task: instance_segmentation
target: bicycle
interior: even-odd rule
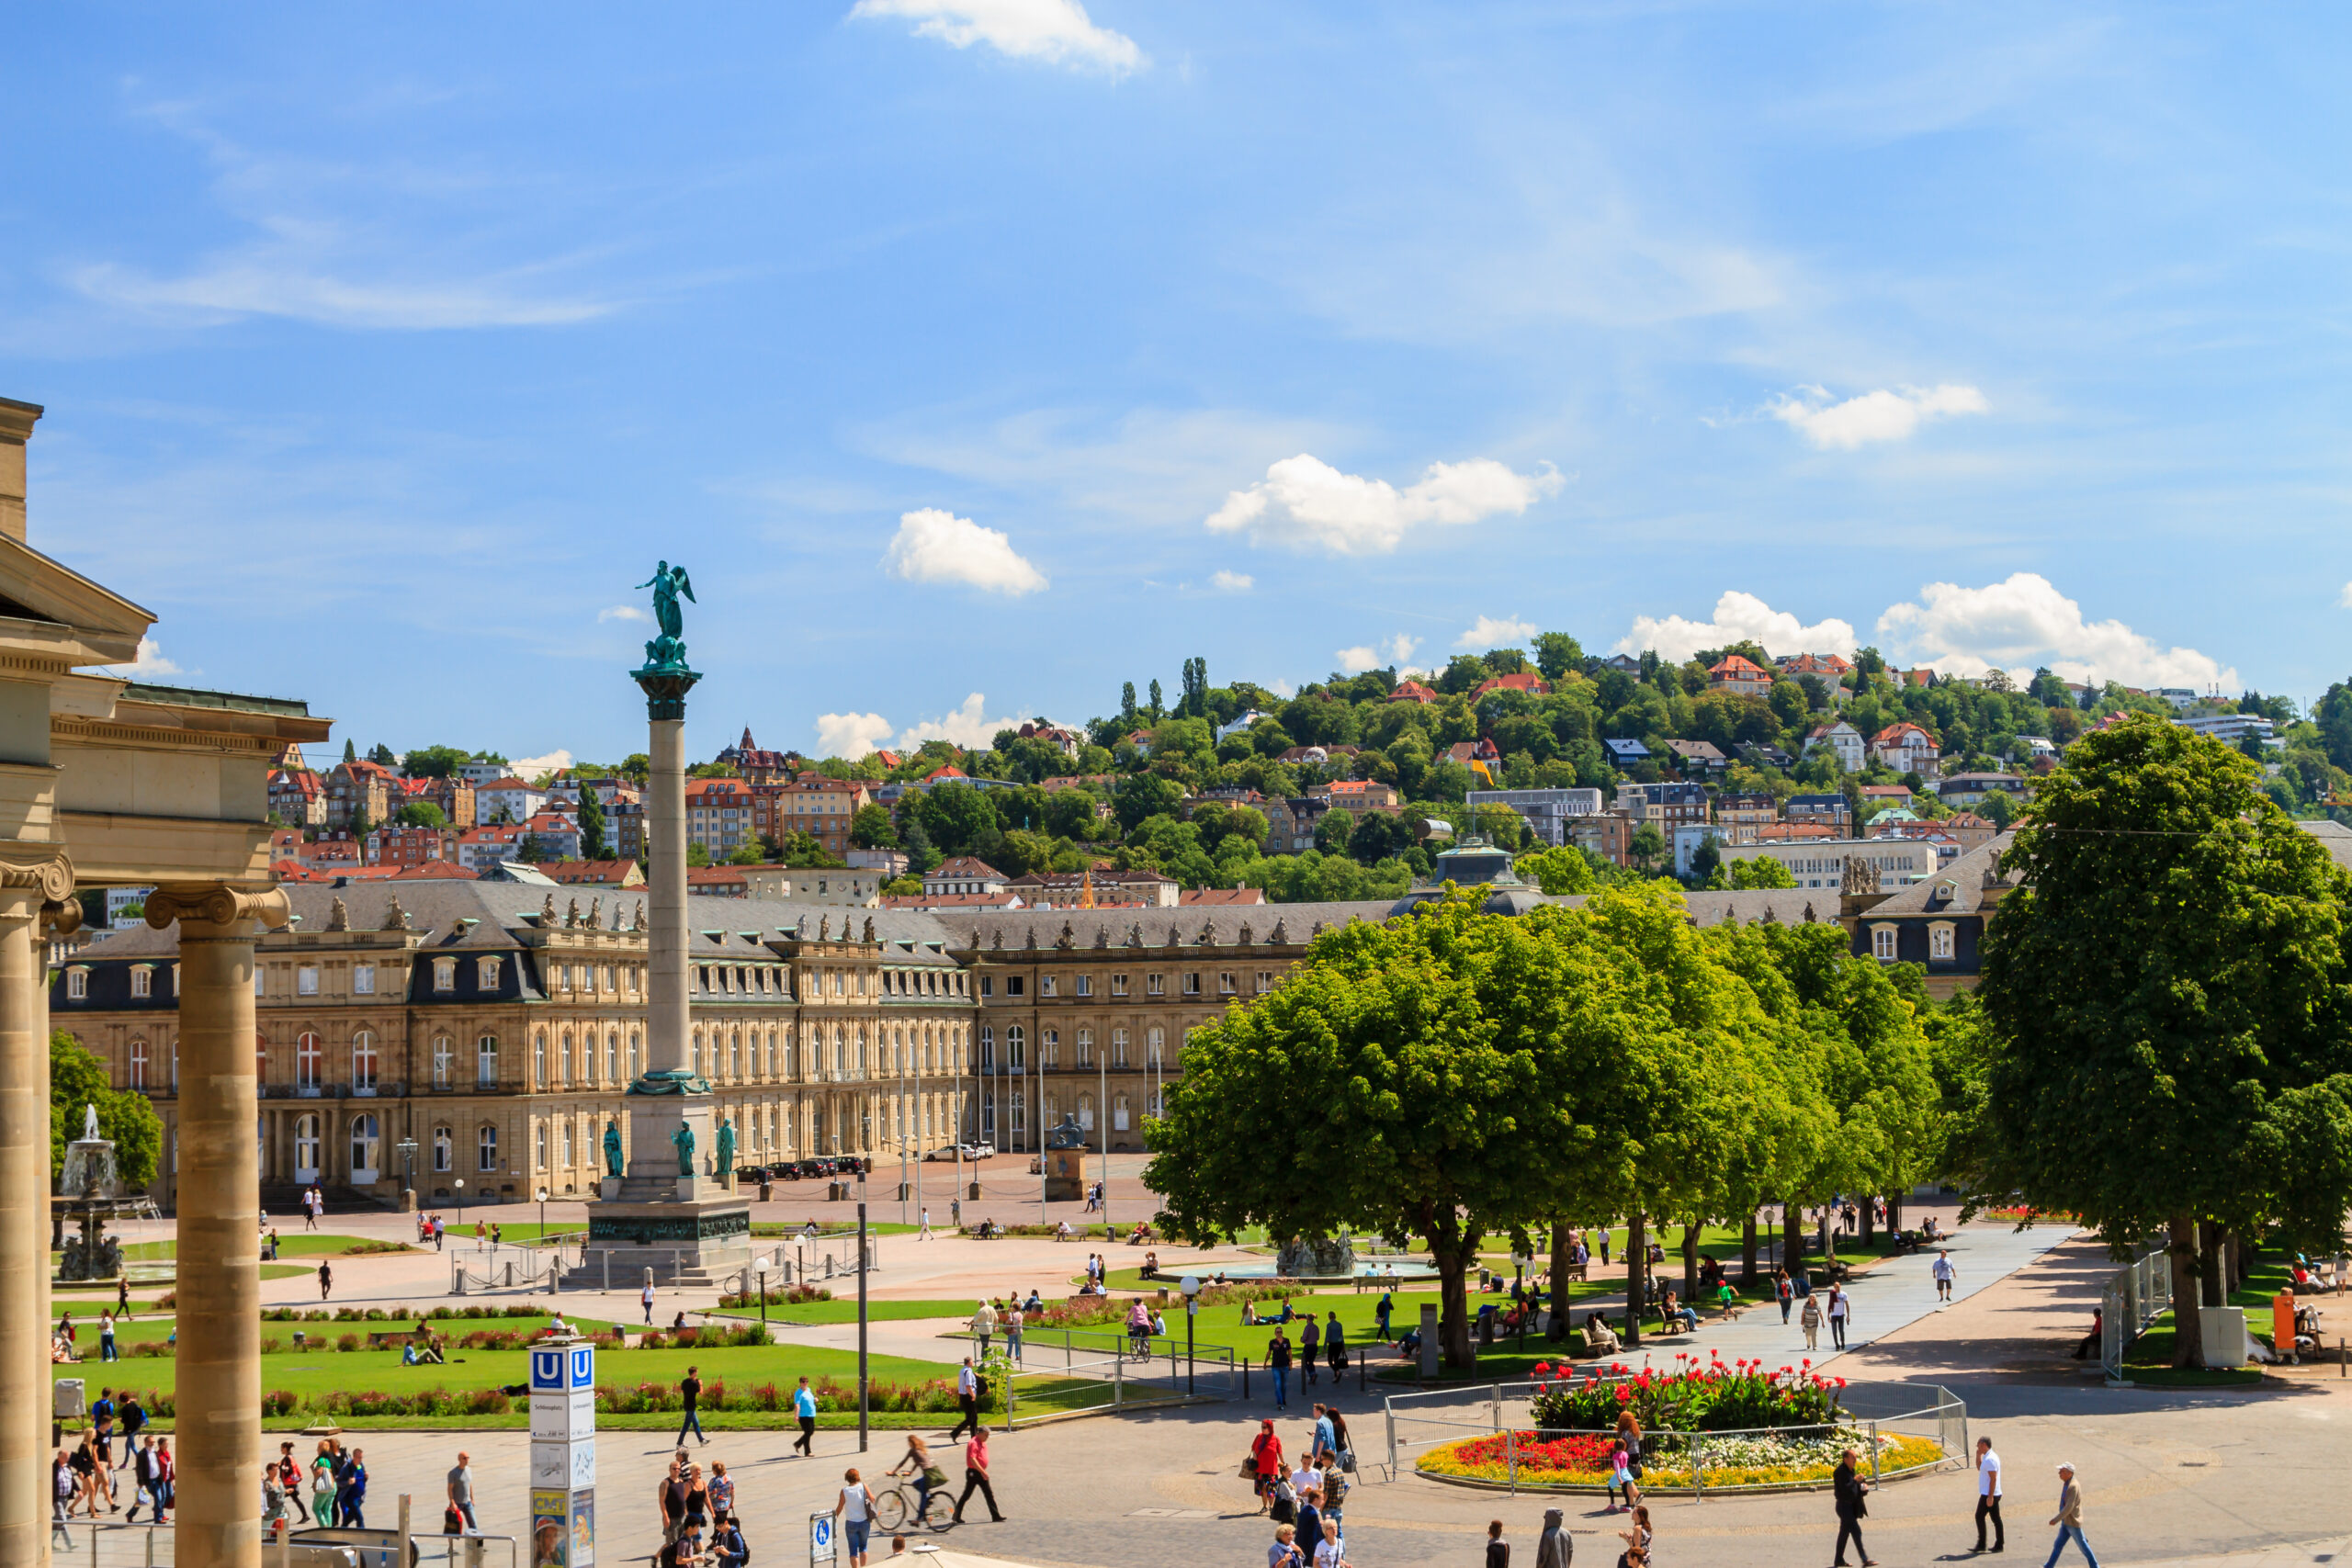
[[[880,1529],[887,1531],[899,1529],[914,1511],[912,1479],[906,1479],[876,1496],[875,1517]],[[922,1511],[921,1522],[935,1533],[950,1529],[953,1522],[954,1506],[946,1485],[941,1484],[933,1488]]]

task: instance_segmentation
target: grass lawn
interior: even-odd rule
[[[2254,1385],[2264,1381],[2259,1368],[2182,1369],[2171,1365],[2176,1348],[2176,1316],[2169,1310],[2154,1320],[2148,1330],[2126,1347],[2123,1375],[2135,1384],[2157,1387],[2202,1387]],[[2269,1329],[2272,1298],[2292,1284],[2289,1261],[2282,1258],[2273,1261],[2258,1261],[2252,1267],[2243,1285],[2228,1296],[2228,1303],[2246,1310],[2249,1331],[2260,1332]]]
[[[977,1298],[946,1300],[869,1300],[868,1321],[949,1318],[967,1319],[977,1305]],[[831,1300],[787,1303],[770,1302],[766,1315],[771,1324],[825,1325],[856,1321],[857,1304],[854,1295]],[[710,1315],[733,1320],[758,1321],[761,1313],[755,1305],[731,1308]]]
[[[414,1247],[346,1235],[287,1233],[280,1230],[279,1257],[337,1257],[354,1255],[354,1249],[360,1249],[360,1254],[418,1250]],[[129,1244],[122,1249],[125,1260],[145,1262],[176,1260],[176,1243],[173,1239]],[[52,1259],[62,1254],[51,1253]]]

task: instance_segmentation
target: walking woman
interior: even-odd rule
[[[1638,1419],[1630,1408],[1620,1411],[1615,1435],[1608,1512],[1617,1511],[1616,1495],[1622,1489],[1628,1510],[1640,1506],[1640,1495],[1637,1481],[1643,1471],[1642,1453],[1643,1438]]]
[[[1271,1419],[1261,1420],[1261,1429],[1250,1450],[1250,1473],[1261,1506],[1259,1512],[1261,1516],[1268,1512],[1273,1495],[1274,1485],[1286,1474],[1282,1447]]]
[[[1842,1287],[1832,1284],[1827,1313],[1835,1348],[1842,1350],[1847,1346],[1847,1328],[1850,1307],[1850,1298],[1843,1292]]]
[[[1793,1300],[1792,1287],[1785,1268],[1777,1268],[1774,1272],[1774,1288],[1783,1325],[1787,1325],[1790,1320]]]
[[[1807,1294],[1799,1315],[1807,1350],[1818,1349],[1817,1341],[1822,1317],[1818,1298]]]

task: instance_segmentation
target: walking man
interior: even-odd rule
[[[1267,1349],[1267,1365],[1273,1385],[1277,1410],[1286,1409],[1287,1377],[1292,1362],[1292,1345],[1279,1324]]]
[[[469,1468],[469,1454],[461,1450],[457,1457],[457,1464],[447,1474],[447,1504],[463,1520],[467,1533],[481,1534],[481,1528],[474,1513],[474,1488]]]
[[[2097,1561],[2083,1532],[2080,1519],[2081,1495],[2073,1465],[2062,1463],[2058,1468],[2062,1487],[2057,1514],[2048,1522],[2059,1529],[2045,1568],[2053,1568],[2070,1536],[2080,1550],[2090,1568],[2098,1568]]]
[[[1860,1559],[1860,1568],[1875,1568],[1874,1560],[1869,1558],[1861,1535],[1860,1521],[1867,1514],[1865,1498],[1870,1485],[1859,1473],[1857,1450],[1846,1449],[1833,1477],[1835,1506],[1840,1526],[1833,1561],[1838,1568],[1848,1568],[1845,1548],[1849,1536]]]
[[[1012,1302],[1002,1320],[1011,1359],[1017,1366],[1023,1363],[1023,1333],[1024,1319],[1017,1294]]]
[[[926,1206],[921,1211],[920,1219],[919,1240],[931,1240],[931,1222],[929,1210]]]
[[[1931,1267],[1931,1273],[1935,1281],[1939,1304],[1950,1303],[1956,1272],[1950,1259],[1948,1250],[1940,1251],[1937,1259]]]
[[[1980,1437],[1975,1444],[1979,1491],[1975,1515],[1976,1539],[1973,1551],[1986,1552],[1986,1525],[1989,1518],[1994,1533],[1994,1543],[1989,1550],[1996,1552],[2005,1550],[2005,1530],[2000,1511],[2001,1489],[2001,1462],[1988,1438]]]
[[[676,1441],[682,1448],[686,1430],[691,1427],[701,1445],[707,1446],[707,1439],[700,1426],[698,1416],[698,1400],[703,1385],[697,1375],[697,1368],[690,1363],[679,1386],[683,1400],[684,1413]]]
[[[322,1261],[317,1272],[322,1302],[326,1301],[330,1295],[333,1278],[331,1265]]]
[[[800,1428],[800,1435],[792,1447],[805,1456],[813,1458],[813,1436],[816,1429],[817,1403],[807,1376],[802,1375],[794,1396],[794,1408]]]
[[[957,1394],[961,1414],[958,1423],[952,1428],[947,1440],[951,1443],[967,1430],[975,1432],[978,1430],[978,1382],[971,1357],[965,1357],[958,1372]]]
[[[650,1279],[641,1289],[640,1298],[644,1324],[650,1326],[655,1300],[655,1291]]]
[[[1303,1381],[1306,1385],[1313,1386],[1317,1381],[1317,1361],[1320,1335],[1317,1320],[1310,1310],[1306,1315],[1299,1340],[1299,1348],[1303,1369]]]
[[[977,1488],[987,1501],[993,1522],[1002,1522],[1004,1518],[995,1499],[988,1466],[988,1427],[976,1425],[965,1452],[966,1480],[964,1488],[955,1506],[954,1521],[962,1523],[964,1507]]]
[[[983,1298],[979,1303],[971,1321],[970,1329],[980,1359],[985,1361],[998,1322],[998,1315],[990,1303]]]

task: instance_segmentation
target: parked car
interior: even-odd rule
[[[996,1152],[992,1144],[982,1142],[964,1145],[962,1148],[963,1157],[967,1160],[979,1160],[993,1157]]]

